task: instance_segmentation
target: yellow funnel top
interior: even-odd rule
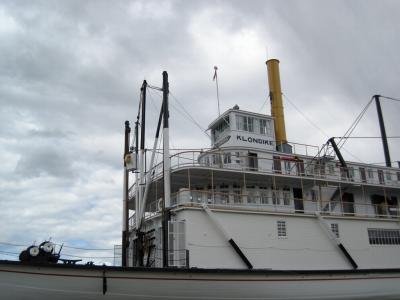
[[[279,60],[275,59],[271,59],[266,62],[268,71],[268,80],[270,92],[271,106],[271,114],[275,121],[275,138],[278,145],[287,143],[284,117],[282,97],[280,78],[279,65]]]

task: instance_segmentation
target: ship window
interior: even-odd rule
[[[400,172],[395,173],[397,174],[397,181],[400,181]]]
[[[310,191],[311,195],[311,199],[314,203],[315,202],[318,200],[318,193],[314,190],[312,190]]]
[[[373,171],[372,169],[368,169],[368,178],[373,179],[374,178]]]
[[[278,196],[278,191],[276,190],[272,190],[272,203],[275,205],[280,205],[280,200]]]
[[[329,175],[334,175],[334,165],[332,164],[328,164],[328,171]]]
[[[213,129],[214,137],[215,140],[217,140],[222,133],[229,128],[229,116],[225,116]]]
[[[237,126],[238,130],[246,131],[250,132],[254,132],[254,120],[252,117],[242,116],[237,116],[236,121],[237,119]]]
[[[271,121],[264,119],[258,119],[259,123],[260,134],[270,136],[272,136],[272,130]]]
[[[400,245],[400,230],[394,229],[368,228],[369,243],[372,245]]]
[[[383,170],[378,170],[378,176],[379,182],[380,184],[384,184],[384,175]]]
[[[339,237],[339,232],[338,223],[332,223],[331,226],[331,231],[335,234],[338,239]]]
[[[386,172],[386,178],[387,180],[391,180],[391,174],[388,170],[388,172]]]
[[[284,161],[284,165],[285,171],[287,174],[290,174],[291,170],[291,165],[290,161]]]
[[[266,191],[262,191],[261,194],[261,203],[264,204],[269,204],[269,200],[268,193]]]
[[[352,179],[354,178],[354,168],[353,167],[349,167],[348,170],[349,174],[349,178]]]
[[[284,221],[277,221],[277,233],[279,238],[283,238],[287,237],[287,233],[286,222]]]
[[[283,190],[283,204],[286,205],[290,205],[291,193],[290,188],[286,187],[284,187]]]
[[[231,162],[231,154],[230,152],[226,152],[225,154],[224,152],[224,164],[230,164]]]
[[[359,170],[360,174],[360,178],[362,182],[366,182],[366,177],[365,168],[360,167]]]

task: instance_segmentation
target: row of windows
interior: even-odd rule
[[[277,220],[277,234],[279,238],[283,238],[287,237],[287,230],[286,221],[279,220],[278,222]],[[339,228],[337,223],[332,223],[331,225],[331,229],[334,234],[335,234],[338,239],[339,237]]]
[[[236,116],[236,128],[239,130],[270,136],[273,136],[272,124],[271,120],[262,119],[253,117],[245,116],[238,116],[240,115]]]
[[[370,228],[368,229],[369,243],[372,245],[400,245],[400,230],[394,229],[390,229]],[[287,230],[286,221],[279,220],[277,223],[277,234],[278,238],[287,238]],[[336,223],[331,223],[331,230],[335,235],[338,239],[340,237],[339,232],[339,225]]]
[[[363,167],[358,167],[358,176],[362,182],[367,182],[367,177],[372,181],[375,177],[374,173],[377,172],[379,183],[383,184],[386,180],[390,181],[394,180],[392,173],[388,171],[384,172],[383,170],[379,170],[375,171],[372,168],[366,169]],[[319,173],[323,175],[325,174],[325,165],[318,165],[318,164],[314,166],[314,172],[318,174]],[[328,175],[334,176],[336,175],[335,168],[335,164],[327,164],[327,169]],[[356,171],[354,167],[348,167],[348,172],[349,178],[354,178]],[[397,181],[400,181],[400,172],[396,172],[396,177]],[[346,177],[347,175],[345,171],[341,170],[342,177]]]
[[[369,243],[372,245],[400,245],[400,230],[392,229],[380,229],[377,228],[373,229],[368,229]]]

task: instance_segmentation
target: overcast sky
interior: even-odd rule
[[[28,244],[52,237],[54,241],[80,247],[111,248],[120,241],[122,206],[122,158],[124,121],[129,120],[133,123],[136,117],[140,84],[145,79],[152,85],[161,86],[161,71],[168,70],[171,90],[171,147],[208,147],[208,137],[177,110],[180,102],[204,129],[218,115],[212,67],[218,65],[221,111],[238,104],[242,109],[269,114],[267,75],[265,63],[267,58],[278,58],[280,62],[288,141],[321,145],[331,136],[341,136],[374,94],[400,97],[399,83],[400,75],[400,1],[370,1],[150,1],[2,1],[0,5],[0,243]],[[349,140],[346,145],[345,159],[382,163],[384,158],[380,140]],[[388,136],[400,136],[398,122],[400,103],[383,99],[382,105]],[[375,105],[371,106],[352,135],[357,136],[379,136]],[[151,91],[148,115],[150,126],[157,117],[161,101],[159,93]],[[14,258],[9,252],[19,252],[21,248],[0,244],[0,258]],[[392,138],[389,142],[393,161],[400,160],[399,141]],[[95,252],[81,251],[79,255],[112,256],[112,251]],[[147,146],[151,147],[155,126],[148,129]],[[66,249],[64,253],[74,253],[74,249]]]

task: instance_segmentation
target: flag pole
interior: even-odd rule
[[[217,94],[218,110],[218,116],[220,116],[220,108],[219,93],[218,80],[217,73],[218,67],[216,66],[214,66],[214,71],[213,82],[215,79],[216,83],[216,90]]]

